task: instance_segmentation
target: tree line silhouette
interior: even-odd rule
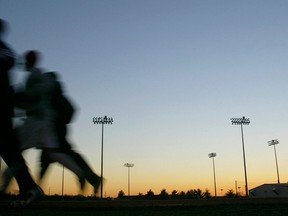
[[[205,188],[205,192],[200,189],[192,189],[185,192],[183,191],[178,192],[177,190],[173,190],[170,194],[165,190],[167,189],[162,189],[160,193],[156,194],[150,189],[145,195],[141,193],[135,196],[126,196],[124,191],[122,190],[121,189],[118,193],[118,197],[116,198],[122,199],[126,198],[141,199],[153,200],[154,199],[162,200],[169,199],[205,199],[212,198],[212,196],[209,190]],[[230,189],[222,196],[226,198],[232,198],[241,197],[243,196],[239,193],[235,193],[234,190]]]

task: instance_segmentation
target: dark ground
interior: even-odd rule
[[[159,216],[179,216],[194,215],[201,216],[222,215],[237,216],[241,215],[266,216],[281,216],[288,216],[288,198],[278,199],[254,199],[244,198],[234,199],[220,198],[218,199],[204,199],[174,200],[93,200],[67,201],[63,200],[55,201],[51,201],[45,200],[37,202],[27,208],[14,208],[10,206],[10,201],[1,200],[0,207],[0,216],[10,216],[14,215],[31,216],[61,216],[65,215],[70,216],[90,216],[94,215],[101,216],[128,216],[132,215]]]

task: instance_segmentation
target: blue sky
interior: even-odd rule
[[[104,190],[107,196],[115,196],[121,190],[127,191],[127,169],[123,165],[127,162],[136,164],[131,170],[131,194],[145,193],[151,188],[156,194],[162,189],[184,191],[194,188],[209,189],[213,191],[212,161],[208,157],[208,153],[217,152],[216,163],[217,189],[233,189],[236,179],[244,190],[244,178],[240,127],[231,125],[230,118],[247,116],[252,123],[244,128],[249,188],[265,183],[277,182],[273,149],[267,145],[267,141],[278,138],[281,142],[277,147],[281,182],[288,182],[287,170],[288,160],[286,156],[288,139],[287,132],[288,113],[287,92],[288,17],[287,12],[288,2],[283,0],[246,1],[210,0],[144,0],[101,0],[60,0],[38,1],[34,0],[18,1],[0,0],[0,17],[10,22],[10,31],[6,39],[19,55],[29,49],[36,49],[42,52],[43,58],[41,65],[46,71],[58,71],[68,94],[78,107],[78,113],[71,127],[70,139],[75,144],[75,148],[85,155],[97,173],[100,173],[101,125],[93,125],[92,118],[106,115],[114,119],[114,124],[105,126],[104,143],[104,175],[107,180]],[[60,176],[61,168],[55,165],[43,188],[47,191],[48,186],[55,193],[59,193],[59,183],[53,182],[53,176]],[[37,151],[29,150],[27,156],[32,172],[37,171]],[[77,193],[77,185],[72,174],[67,172],[66,182],[71,186],[71,193]],[[25,75],[20,68],[14,68],[13,73],[15,83],[23,82]]]

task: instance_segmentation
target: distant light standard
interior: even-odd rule
[[[130,168],[135,166],[133,165],[135,164],[129,163],[125,163],[124,166],[128,168],[128,197],[130,197]]]
[[[242,141],[243,157],[244,165],[245,181],[245,186],[246,196],[248,196],[248,190],[247,173],[246,167],[245,150],[244,143],[243,128],[243,124],[245,125],[249,125],[250,123],[250,122],[249,118],[245,118],[244,116],[241,118],[231,118],[232,125],[241,125],[241,131]]]
[[[216,157],[216,153],[209,153],[208,156],[210,158],[212,158],[213,162],[213,169],[214,179],[214,183],[215,197],[217,197],[216,181],[215,167],[214,158]]]
[[[62,177],[62,200],[64,197],[64,166],[63,164]]]
[[[102,124],[102,134],[101,151],[101,200],[103,197],[103,143],[104,135],[103,137],[104,133],[104,124],[112,124],[113,122],[113,118],[112,118],[105,116],[103,117],[93,117],[93,123],[96,124]]]
[[[279,170],[278,167],[277,157],[276,148],[276,144],[279,144],[279,140],[277,139],[273,139],[275,140],[268,141],[268,146],[272,146],[273,144],[274,148],[275,158],[276,164],[277,174],[278,180],[278,184],[280,184]]]

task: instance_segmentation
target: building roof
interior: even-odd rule
[[[258,189],[265,186],[279,186],[277,187],[281,186],[284,187],[288,187],[288,183],[278,183],[280,184],[276,183],[266,183],[264,184],[263,184],[249,190],[249,191]]]

